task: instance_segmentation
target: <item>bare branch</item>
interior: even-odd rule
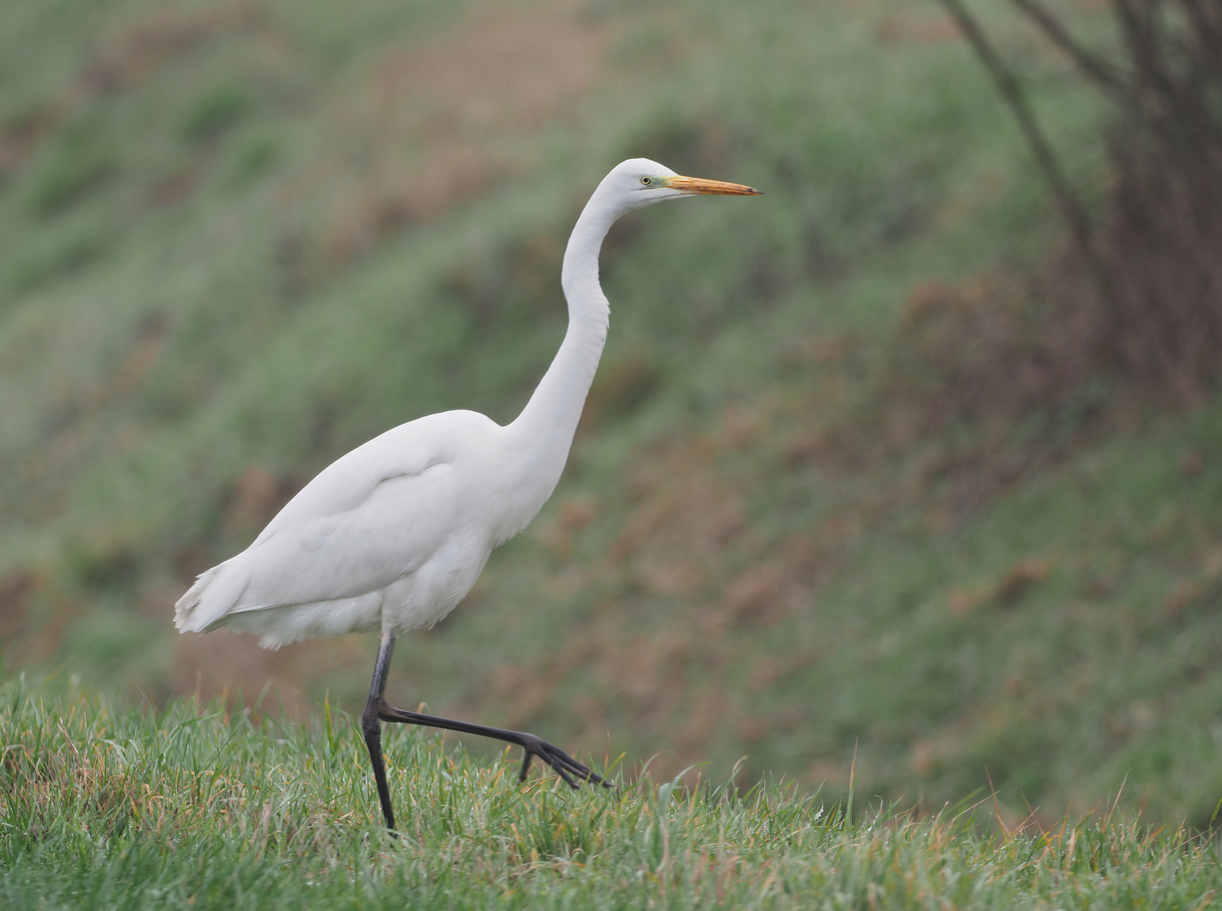
[[[1106,89],[1123,98],[1127,90],[1124,77],[1116,67],[1088,51],[1070,35],[1060,22],[1034,0],[1010,0],[1040,28],[1050,41],[1066,53],[1084,74]]]
[[[1202,46],[1216,46],[1222,43],[1222,5],[1211,3],[1206,0],[1178,0],[1179,5],[1183,8],[1185,15],[1192,25],[1193,29],[1200,38]],[[1217,64],[1222,61],[1213,61]]]
[[[954,19],[994,81],[1001,95],[1009,106],[1030,146],[1068,224],[1075,242],[1093,276],[1100,295],[1106,299],[1109,282],[1106,271],[1094,245],[1089,220],[1084,209],[1073,192],[1056,156],[1035,119],[1017,80],[994,51],[982,29],[960,0],[938,0]]]

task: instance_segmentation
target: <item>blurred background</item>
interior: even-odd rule
[[[747,183],[766,191],[760,200],[695,201],[625,217],[605,246],[602,276],[613,310],[610,340],[563,481],[529,530],[495,552],[469,599],[437,628],[401,639],[389,690],[393,703],[535,732],[570,748],[670,776],[694,764],[714,782],[784,776],[829,797],[896,799],[931,810],[995,787],[1003,814],[1053,818],[1119,801],[1153,819],[1208,827],[1222,793],[1222,495],[1220,98],[1222,22],[1209,0],[978,2],[967,7],[1020,93],[1007,102],[952,16],[956,3],[587,0],[199,0],[47,0],[0,5],[0,649],[4,672],[157,704],[178,695],[262,703],[297,718],[362,707],[377,643],[370,636],[314,641],[271,653],[232,633],[178,636],[171,608],[195,574],[244,548],[294,492],[335,457],[391,426],[432,411],[470,407],[505,423],[522,407],[564,334],[559,262],[573,220],[602,175],[623,157],[650,156],[682,173]],[[1057,195],[1014,114],[1015,97],[1031,112],[1069,194]]]

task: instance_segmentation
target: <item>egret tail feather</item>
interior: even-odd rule
[[[250,584],[249,574],[233,572],[232,561],[227,561],[200,574],[194,584],[175,605],[175,626],[181,632],[205,632],[215,627],[231,612]]]

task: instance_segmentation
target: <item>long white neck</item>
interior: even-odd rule
[[[609,304],[599,284],[598,259],[602,243],[612,224],[621,213],[606,204],[603,194],[596,192],[583,211],[570,237],[564,257],[561,280],[568,307],[569,323],[564,339],[552,363],[519,417],[507,428],[541,460],[555,464],[553,486],[564,464],[605,343],[609,322]]]

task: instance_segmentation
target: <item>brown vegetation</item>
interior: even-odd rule
[[[520,164],[514,151],[521,137],[562,120],[593,86],[601,68],[606,29],[558,5],[476,16],[447,38],[427,45],[395,48],[373,71],[362,93],[342,95],[333,115],[337,130],[351,138],[341,160],[320,159],[287,190],[289,199],[328,184],[328,212],[322,253],[330,269],[338,268],[369,251],[386,235],[435,218],[456,204],[484,194],[491,183]]]
[[[197,10],[159,10],[131,23],[116,35],[103,42],[84,68],[79,81],[81,90],[92,93],[129,89],[142,83],[152,75],[158,67],[200,43],[218,35],[238,29],[254,27],[264,21],[264,15],[258,5],[243,0],[202,7]]]
[[[1116,47],[1095,52],[1073,36],[1063,19],[1034,0],[1010,0],[1033,23],[1045,39],[1068,57],[1083,78],[1115,103],[1117,119],[1106,140],[1112,166],[1112,184],[1104,219],[1092,226],[1037,125],[1019,85],[960,0],[943,0],[993,77],[1027,135],[1072,230],[1077,248],[1076,269],[1053,268],[1060,280],[1040,290],[1055,303],[1055,311],[1038,332],[1033,353],[1014,361],[1011,350],[1000,352],[1016,369],[1019,389],[1042,384],[1044,398],[1063,398],[1088,375],[1102,373],[1193,404],[1222,374],[1222,197],[1222,7],[1206,0],[1110,0]]]
[[[236,0],[189,11],[159,10],[129,23],[116,33],[102,38],[73,81],[53,100],[22,112],[0,125],[0,176],[13,173],[27,161],[43,139],[47,138],[91,97],[135,88],[154,75],[160,67],[203,42],[229,32],[257,27],[265,21],[260,7],[246,0]],[[167,187],[165,192],[178,193],[179,187]]]

